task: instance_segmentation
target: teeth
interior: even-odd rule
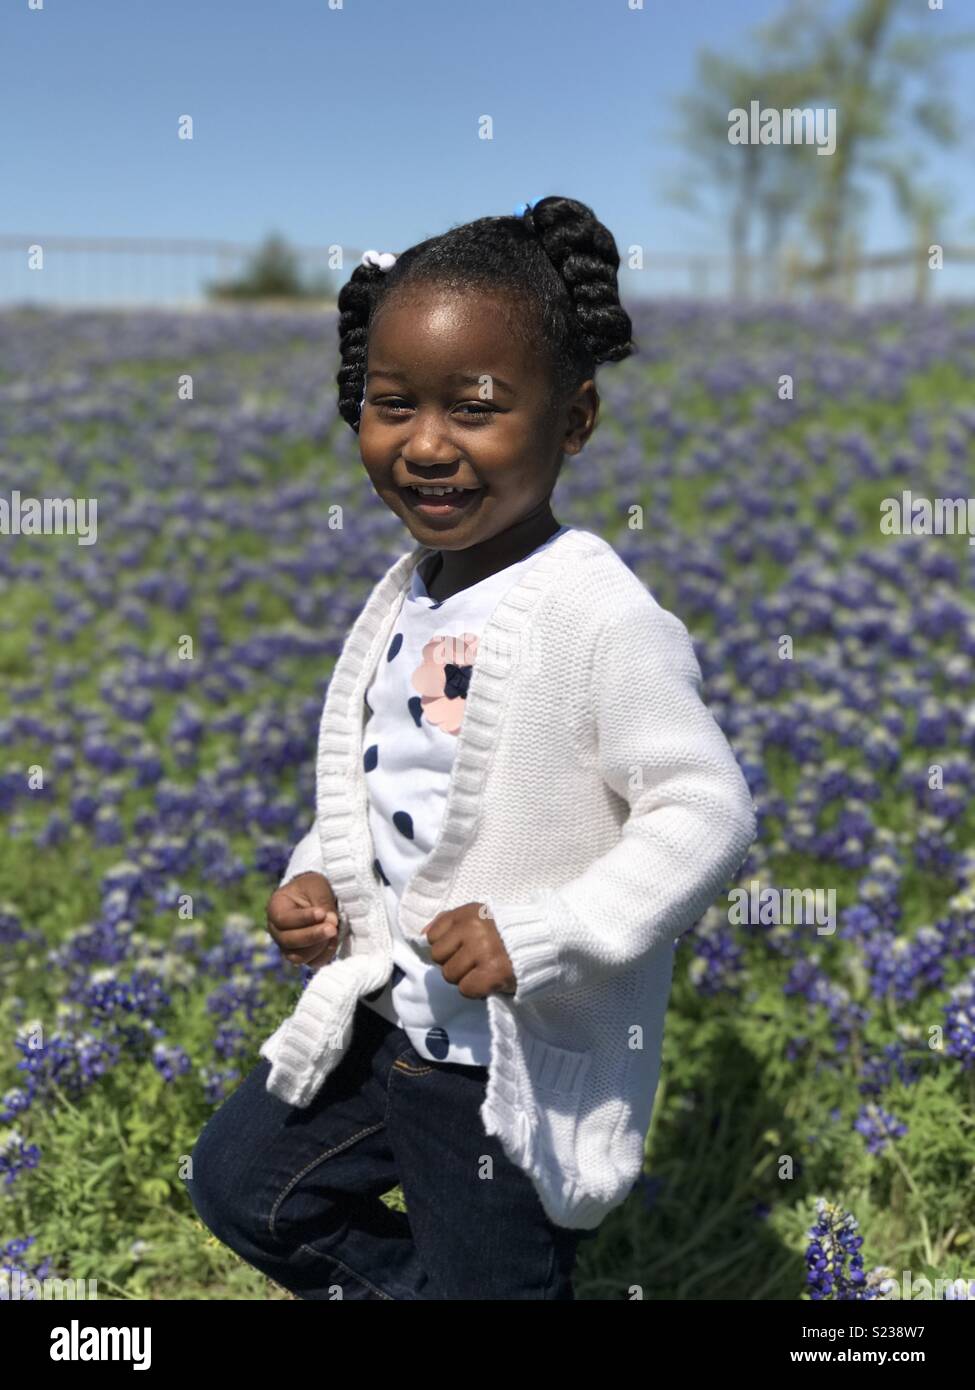
[[[465,491],[465,489],[456,487],[442,488],[444,487],[426,487],[414,486],[413,490],[417,491],[421,495],[444,495],[448,493],[457,493]]]

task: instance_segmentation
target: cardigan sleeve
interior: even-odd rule
[[[672,941],[699,920],[744,861],[758,826],[748,785],[723,732],[701,697],[702,674],[685,624],[647,595],[649,602],[628,608],[603,627],[595,649],[591,677],[592,712],[599,774],[630,808],[617,843],[572,880],[521,903],[486,900],[512,963],[517,988],[510,1002],[541,999],[549,991],[578,987],[629,970],[661,942]]]
[[[298,843],[293,851],[278,887],[282,887],[300,874],[312,871],[320,874],[327,879],[321,847],[321,842],[316,823],[314,821],[309,831]],[[336,899],[340,943],[351,931],[348,916],[341,902]]]
[[[311,871],[325,875],[320,839],[314,821],[309,831],[296,845],[291,855],[283,876],[278,886],[281,887],[300,874]]]

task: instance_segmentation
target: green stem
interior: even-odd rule
[[[746,1180],[736,1187],[725,1202],[696,1227],[695,1234],[666,1256],[649,1267],[644,1273],[644,1277],[653,1276],[682,1258],[708,1237],[713,1229],[730,1213],[751,1187],[755,1178],[759,1177],[764,1168],[775,1162],[775,1156],[770,1154],[748,1174]]]
[[[922,1198],[912,1177],[895,1145],[891,1143],[888,1153],[901,1173],[917,1205],[917,1211],[920,1223],[926,1261],[930,1266],[935,1263],[928,1225],[924,1214]]]
[[[57,1100],[76,1115],[80,1114],[79,1110],[69,1099],[58,1083],[52,1081],[50,1084]]]
[[[765,1297],[767,1291],[775,1285],[779,1279],[789,1271],[796,1259],[795,1254],[791,1253],[774,1269],[772,1274],[760,1288],[749,1296],[752,1301],[761,1300]]]
[[[121,1297],[128,1301],[143,1301],[136,1295],[119,1286],[109,1279],[97,1279],[97,1283],[106,1285],[111,1289],[121,1295]]]

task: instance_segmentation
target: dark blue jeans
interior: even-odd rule
[[[579,1240],[588,1233],[551,1223],[528,1176],[506,1156],[497,1137],[486,1135],[479,1113],[486,1089],[487,1068],[428,1061],[415,1051],[404,1032],[359,1002],[351,1044],[307,1110],[292,1107],[265,1090],[270,1064],[263,1058],[207,1122],[194,1147],[189,1193],[203,1224],[245,1260],[302,1299],[574,1299],[571,1276]],[[409,1214],[392,1210],[379,1198],[400,1182]]]

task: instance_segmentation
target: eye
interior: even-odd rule
[[[410,405],[398,398],[376,402],[376,408],[381,418],[385,416],[393,419],[402,418],[402,413],[413,409]],[[479,424],[492,414],[498,413],[495,407],[487,405],[481,402],[460,402],[460,410],[474,412],[466,417],[469,422],[476,420]]]

